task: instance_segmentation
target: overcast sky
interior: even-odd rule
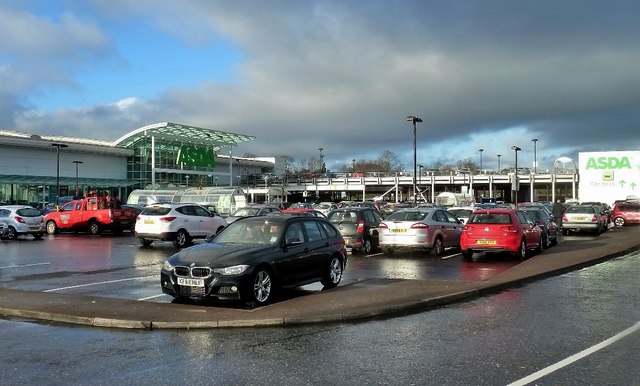
[[[537,138],[538,169],[551,168],[555,159],[564,155],[576,160],[579,151],[640,150],[640,1],[537,0],[429,1],[324,0],[320,1],[100,0],[0,0],[0,129],[29,133],[85,137],[112,141],[141,126],[167,121],[257,136],[255,140],[234,149],[234,154],[291,155],[296,161],[318,157],[321,147],[329,170],[359,159],[376,159],[385,149],[396,153],[409,170],[413,168],[412,127],[405,117],[412,114],[423,119],[417,130],[418,163],[428,167],[436,162],[453,163],[468,157],[479,163],[481,147],[484,169],[495,169],[498,154],[502,154],[501,167],[514,163],[513,145],[519,146],[518,165],[532,165],[534,154],[533,138]]]

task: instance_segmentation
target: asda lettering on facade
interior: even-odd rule
[[[182,145],[177,155],[176,164],[183,164],[189,166],[205,167],[210,166],[215,166],[215,157],[212,149],[204,147],[198,147],[194,146]]]

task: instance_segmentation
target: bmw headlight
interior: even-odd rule
[[[239,275],[243,273],[248,269],[249,265],[235,265],[237,266],[233,266],[222,268],[217,268],[213,270],[216,273],[223,275]]]
[[[174,267],[174,266],[170,264],[168,260],[166,260],[163,265],[163,267],[162,269],[166,271],[171,271]]]

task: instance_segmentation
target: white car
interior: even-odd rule
[[[321,202],[319,203],[314,205],[314,209],[320,212],[326,216],[332,211],[338,209],[338,207],[335,203],[329,202]]]
[[[449,212],[458,218],[458,219],[463,221],[463,224],[466,224],[472,212],[476,209],[472,206],[460,206],[456,207],[451,207],[446,210]]]
[[[10,239],[17,239],[19,235],[26,235],[30,234],[36,239],[41,239],[45,233],[45,227],[44,218],[38,210],[30,206],[24,205],[6,205],[4,206],[0,206],[0,222],[6,223],[6,229],[3,237]]]
[[[145,207],[136,219],[135,234],[143,246],[150,246],[154,240],[165,241],[172,241],[176,248],[183,248],[191,244],[193,239],[205,237],[216,234],[226,227],[227,223],[223,218],[201,206],[196,204],[155,204]]]

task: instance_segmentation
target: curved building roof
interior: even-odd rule
[[[255,137],[241,134],[238,134],[174,123],[168,122],[163,122],[146,126],[130,132],[113,142],[113,146],[132,148],[139,141],[152,136],[158,139],[174,142],[203,145],[208,146],[216,150],[226,146],[232,146],[255,139]]]

